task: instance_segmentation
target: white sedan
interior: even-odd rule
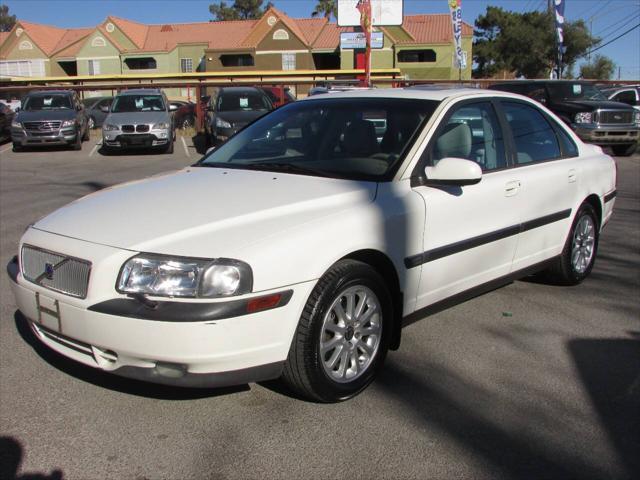
[[[315,97],[286,105],[248,126],[192,167],[99,191],[59,209],[29,227],[20,241],[19,254],[8,266],[16,302],[40,341],[62,354],[92,367],[147,381],[186,386],[223,386],[281,377],[298,395],[327,403],[347,399],[363,390],[382,367],[388,349],[398,349],[402,326],[442,308],[534,272],[546,271],[548,279],[568,285],[580,283],[593,268],[600,231],[612,215],[616,192],[615,162],[598,147],[582,143],[554,114],[530,99],[508,93],[470,89],[446,90],[392,89],[347,92]]]

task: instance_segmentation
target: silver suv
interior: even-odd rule
[[[103,111],[109,111],[108,115],[104,121],[102,129],[103,139],[103,150],[107,152],[115,149],[136,148],[161,148],[168,153],[173,153],[173,146],[175,138],[174,120],[172,112],[176,110],[175,106],[170,105],[164,93],[157,89],[134,89],[120,92],[114,99],[110,107],[103,107]]]

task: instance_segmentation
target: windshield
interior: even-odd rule
[[[139,112],[162,111],[166,110],[162,95],[122,95],[115,98],[111,111],[115,113],[134,112]]]
[[[548,88],[550,95],[553,100],[608,100],[599,89],[591,84],[579,83],[562,83],[560,84],[549,84]]]
[[[202,159],[198,166],[263,170],[361,180],[388,180],[401,162],[420,128],[433,113],[438,102],[422,100],[358,98],[322,99],[291,103],[259,119]]]
[[[68,109],[72,109],[71,99],[68,95],[60,94],[53,94],[51,95],[42,95],[27,97],[23,106],[23,110],[31,111]]]
[[[244,111],[267,110],[271,108],[265,95],[260,94],[256,92],[224,92],[218,97],[217,104],[217,109],[219,112],[230,111]]]

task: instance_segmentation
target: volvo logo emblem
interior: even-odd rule
[[[55,268],[53,264],[49,263],[46,263],[45,265],[45,269],[44,274],[46,279],[51,280],[53,279],[54,271]]]

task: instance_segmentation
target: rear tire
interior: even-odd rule
[[[593,207],[587,203],[583,203],[578,210],[561,255],[546,273],[549,280],[555,283],[565,285],[576,285],[583,281],[590,273],[595,261],[599,237],[599,221]]]
[[[614,145],[611,147],[613,152],[615,156],[621,156],[623,157],[630,156],[635,152],[637,148],[637,144],[633,143],[635,144],[627,145]]]
[[[283,372],[282,379],[294,393],[309,400],[328,403],[346,400],[358,394],[371,383],[382,366],[388,349],[392,329],[391,320],[393,316],[391,297],[382,277],[369,265],[355,260],[342,260],[337,263],[318,281],[305,306],[298,325]]]

